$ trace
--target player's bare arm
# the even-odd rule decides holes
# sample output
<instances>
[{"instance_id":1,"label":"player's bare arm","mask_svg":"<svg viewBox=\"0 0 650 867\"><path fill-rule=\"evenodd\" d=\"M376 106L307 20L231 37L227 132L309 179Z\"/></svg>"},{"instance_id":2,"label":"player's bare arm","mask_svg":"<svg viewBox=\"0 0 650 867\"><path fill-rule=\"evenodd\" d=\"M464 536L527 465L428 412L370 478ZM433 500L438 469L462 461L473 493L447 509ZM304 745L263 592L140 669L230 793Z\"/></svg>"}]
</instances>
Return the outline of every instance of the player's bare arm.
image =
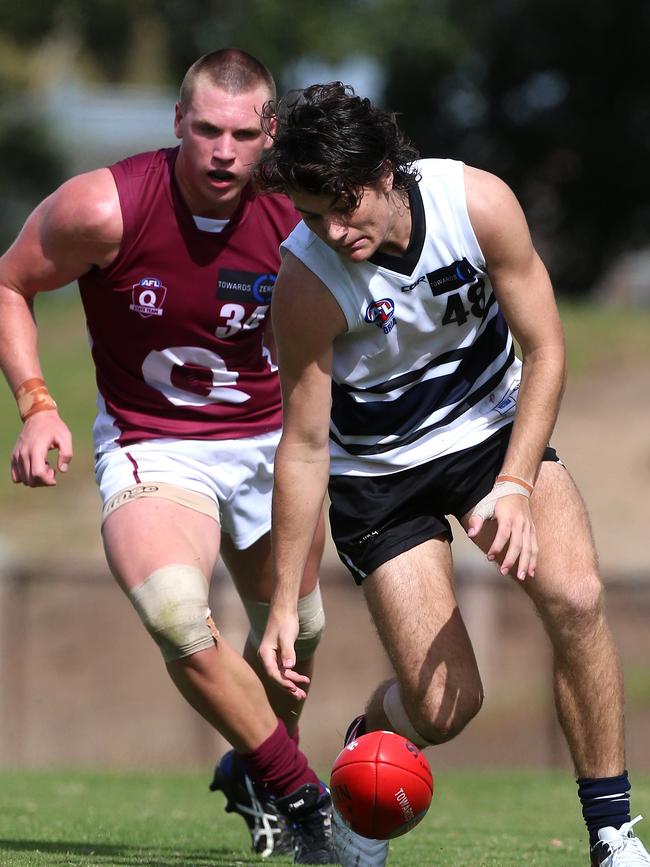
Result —
<instances>
[{"instance_id":1,"label":"player's bare arm","mask_svg":"<svg viewBox=\"0 0 650 867\"><path fill-rule=\"evenodd\" d=\"M36 322L33 317L33 299L37 292L54 290L70 283L94 265L107 266L118 251L122 233L122 221L117 192L110 172L104 169L75 177L68 181L38 206L29 218L15 242L0 260L0 363L12 391L18 392L20 413L25 423L12 455L11 472L13 481L31 486L54 485L57 471L46 462L49 449L58 449L57 469L65 472L72 457L72 444L69 430L60 418L45 385L38 354Z\"/></svg>"},{"instance_id":2,"label":"player's bare arm","mask_svg":"<svg viewBox=\"0 0 650 867\"><path fill-rule=\"evenodd\" d=\"M469 215L486 260L495 293L508 324L521 349L523 360L522 380L512 435L501 473L534 486L543 451L549 440L556 420L565 380L565 358L563 333L548 273L534 248L523 212L514 195L504 182L490 174L469 167L464 170ZM514 495L501 498L494 507L499 529L487 557L494 559L507 550L500 569L506 575L519 559L517 574L519 578L534 575L538 550L527 497ZM469 535L476 535L481 528L482 518L474 516L469 521Z\"/></svg>"},{"instance_id":3,"label":"player's bare arm","mask_svg":"<svg viewBox=\"0 0 650 867\"><path fill-rule=\"evenodd\" d=\"M298 684L306 680L291 670L295 664L294 644L298 629L296 609L300 584L326 492L329 474L329 424L331 393L332 341L347 327L340 308L322 282L291 254L287 254L275 285L272 308L274 330L278 351L283 402L283 430L275 461L272 531L274 558L274 588L268 625L260 649L260 656L270 677L298 698L304 698L305 694Z\"/></svg>"}]
</instances>

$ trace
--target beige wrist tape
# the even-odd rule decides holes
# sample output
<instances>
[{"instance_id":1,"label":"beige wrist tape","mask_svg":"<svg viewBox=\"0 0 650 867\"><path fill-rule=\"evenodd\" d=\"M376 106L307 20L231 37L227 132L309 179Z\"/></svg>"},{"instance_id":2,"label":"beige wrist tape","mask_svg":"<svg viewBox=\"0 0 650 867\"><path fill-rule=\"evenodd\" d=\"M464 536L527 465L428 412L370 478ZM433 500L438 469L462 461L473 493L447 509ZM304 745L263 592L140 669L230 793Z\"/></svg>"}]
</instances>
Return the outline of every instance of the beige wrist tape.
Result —
<instances>
[{"instance_id":1,"label":"beige wrist tape","mask_svg":"<svg viewBox=\"0 0 650 867\"><path fill-rule=\"evenodd\" d=\"M57 405L51 396L43 379L37 378L32 378L26 380L18 387L14 393L21 419L23 422L36 413L41 411L57 409Z\"/></svg>"},{"instance_id":2,"label":"beige wrist tape","mask_svg":"<svg viewBox=\"0 0 650 867\"><path fill-rule=\"evenodd\" d=\"M519 485L527 490L530 495L534 489L533 485L518 477L513 476L504 474L501 474L496 477L495 483L506 482L511 482Z\"/></svg>"},{"instance_id":3,"label":"beige wrist tape","mask_svg":"<svg viewBox=\"0 0 650 867\"><path fill-rule=\"evenodd\" d=\"M533 486L520 478L504 475L496 477L495 483L491 491L482 499L477 504L471 512L472 517L476 516L486 520L493 518L494 516L496 502L502 497L515 494L529 498L533 490Z\"/></svg>"}]
</instances>

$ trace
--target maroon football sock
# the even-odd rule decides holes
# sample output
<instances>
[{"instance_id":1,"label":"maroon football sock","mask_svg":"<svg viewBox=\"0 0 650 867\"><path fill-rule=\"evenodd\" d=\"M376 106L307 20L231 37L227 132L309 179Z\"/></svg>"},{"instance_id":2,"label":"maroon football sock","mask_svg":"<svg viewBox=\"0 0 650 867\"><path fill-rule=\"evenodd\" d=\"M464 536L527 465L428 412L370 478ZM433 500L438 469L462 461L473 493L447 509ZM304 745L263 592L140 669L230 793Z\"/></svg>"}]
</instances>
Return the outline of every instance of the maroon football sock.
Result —
<instances>
[{"instance_id":1,"label":"maroon football sock","mask_svg":"<svg viewBox=\"0 0 650 867\"><path fill-rule=\"evenodd\" d=\"M307 758L299 749L296 742L288 734L284 723L279 719L277 728L269 738L253 751L239 756L245 771L254 782L264 787L277 797L282 797L291 793L304 784L309 783L319 785L319 780L308 764Z\"/></svg>"}]
</instances>

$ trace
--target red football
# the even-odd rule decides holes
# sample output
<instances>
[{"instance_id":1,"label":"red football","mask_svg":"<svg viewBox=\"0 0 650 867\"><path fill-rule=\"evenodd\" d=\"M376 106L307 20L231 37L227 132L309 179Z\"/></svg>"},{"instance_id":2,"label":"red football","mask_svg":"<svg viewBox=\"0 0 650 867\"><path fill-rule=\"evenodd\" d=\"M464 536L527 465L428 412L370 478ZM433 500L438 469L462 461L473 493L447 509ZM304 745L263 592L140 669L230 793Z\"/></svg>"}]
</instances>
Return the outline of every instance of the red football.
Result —
<instances>
[{"instance_id":1,"label":"red football","mask_svg":"<svg viewBox=\"0 0 650 867\"><path fill-rule=\"evenodd\" d=\"M340 752L333 765L330 784L332 800L337 811L353 831L365 837L375 839L388 839L404 834L415 826L426 814L432 799L434 784L430 767L422 752L403 736L387 731L374 731L352 741Z\"/></svg>"}]
</instances>

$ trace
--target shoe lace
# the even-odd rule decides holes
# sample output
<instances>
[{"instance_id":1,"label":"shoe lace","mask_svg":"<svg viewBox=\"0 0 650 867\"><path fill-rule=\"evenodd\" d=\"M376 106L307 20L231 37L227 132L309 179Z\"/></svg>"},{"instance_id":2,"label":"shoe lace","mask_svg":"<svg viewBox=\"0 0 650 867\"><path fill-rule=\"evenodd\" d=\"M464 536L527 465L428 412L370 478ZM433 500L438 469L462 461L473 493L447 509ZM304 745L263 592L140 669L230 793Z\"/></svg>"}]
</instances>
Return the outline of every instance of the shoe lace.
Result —
<instances>
[{"instance_id":1,"label":"shoe lace","mask_svg":"<svg viewBox=\"0 0 650 867\"><path fill-rule=\"evenodd\" d=\"M648 867L650 864L650 856L640 840L631 831L634 825L642 819L640 815L628 823L623 824L620 829L620 836L608 843L612 852L615 856L613 863L614 867L620 864L620 867ZM625 859L624 861L618 858L618 854L624 855Z\"/></svg>"},{"instance_id":2,"label":"shoe lace","mask_svg":"<svg viewBox=\"0 0 650 867\"><path fill-rule=\"evenodd\" d=\"M258 796L250 779L246 775L243 780L250 802L250 806L240 802L237 806L239 811L250 816L253 821L250 830L254 850L263 857L267 857L274 851L274 837L281 835L283 830L277 813L265 809L265 804Z\"/></svg>"}]
</instances>

